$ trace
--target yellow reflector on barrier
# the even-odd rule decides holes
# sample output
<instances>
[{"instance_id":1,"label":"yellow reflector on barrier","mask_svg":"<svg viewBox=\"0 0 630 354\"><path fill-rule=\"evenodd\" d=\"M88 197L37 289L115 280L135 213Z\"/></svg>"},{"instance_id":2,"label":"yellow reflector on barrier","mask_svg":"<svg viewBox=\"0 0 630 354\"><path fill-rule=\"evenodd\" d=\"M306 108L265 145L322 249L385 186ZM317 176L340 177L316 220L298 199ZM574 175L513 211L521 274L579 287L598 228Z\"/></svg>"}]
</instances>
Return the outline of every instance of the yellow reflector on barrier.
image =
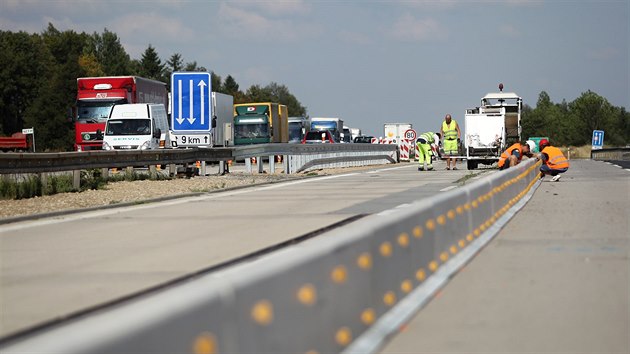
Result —
<instances>
[{"instance_id":1,"label":"yellow reflector on barrier","mask_svg":"<svg viewBox=\"0 0 630 354\"><path fill-rule=\"evenodd\" d=\"M352 333L350 329L346 327L342 327L337 331L335 335L335 339L338 344L342 346L347 346L352 340Z\"/></svg>"},{"instance_id":2,"label":"yellow reflector on barrier","mask_svg":"<svg viewBox=\"0 0 630 354\"><path fill-rule=\"evenodd\" d=\"M398 236L398 243L401 247L406 248L409 244L409 237L407 233L403 233Z\"/></svg>"},{"instance_id":3,"label":"yellow reflector on barrier","mask_svg":"<svg viewBox=\"0 0 630 354\"><path fill-rule=\"evenodd\" d=\"M331 273L331 278L335 283L340 284L345 282L347 278L347 271L345 267L343 266L336 266Z\"/></svg>"},{"instance_id":4,"label":"yellow reflector on barrier","mask_svg":"<svg viewBox=\"0 0 630 354\"><path fill-rule=\"evenodd\" d=\"M215 336L211 333L206 332L199 335L195 340L193 347L193 353L198 354L214 354L218 352L217 347L217 342Z\"/></svg>"},{"instance_id":5,"label":"yellow reflector on barrier","mask_svg":"<svg viewBox=\"0 0 630 354\"><path fill-rule=\"evenodd\" d=\"M413 285L411 281L409 280L404 280L401 284L401 289L404 293L408 293L413 289Z\"/></svg>"},{"instance_id":6,"label":"yellow reflector on barrier","mask_svg":"<svg viewBox=\"0 0 630 354\"><path fill-rule=\"evenodd\" d=\"M372 258L370 254L368 253L362 253L357 259L357 265L362 269L366 270L371 269L372 265Z\"/></svg>"},{"instance_id":7,"label":"yellow reflector on barrier","mask_svg":"<svg viewBox=\"0 0 630 354\"><path fill-rule=\"evenodd\" d=\"M317 300L317 293L315 287L311 284L305 284L298 290L297 295L298 300L304 305L311 306L315 304Z\"/></svg>"},{"instance_id":8,"label":"yellow reflector on barrier","mask_svg":"<svg viewBox=\"0 0 630 354\"><path fill-rule=\"evenodd\" d=\"M370 308L368 308L361 313L361 321L366 325L370 325L374 322L376 318L374 310Z\"/></svg>"},{"instance_id":9,"label":"yellow reflector on barrier","mask_svg":"<svg viewBox=\"0 0 630 354\"><path fill-rule=\"evenodd\" d=\"M251 314L252 318L260 325L268 325L273 322L273 307L271 303L267 300L261 300L252 307Z\"/></svg>"},{"instance_id":10,"label":"yellow reflector on barrier","mask_svg":"<svg viewBox=\"0 0 630 354\"><path fill-rule=\"evenodd\" d=\"M388 242L384 242L380 245L379 250L380 254L384 257L390 257L392 253L392 245Z\"/></svg>"},{"instance_id":11,"label":"yellow reflector on barrier","mask_svg":"<svg viewBox=\"0 0 630 354\"><path fill-rule=\"evenodd\" d=\"M390 291L386 293L383 298L384 303L388 306L392 306L396 301L396 296L394 292Z\"/></svg>"}]
</instances>

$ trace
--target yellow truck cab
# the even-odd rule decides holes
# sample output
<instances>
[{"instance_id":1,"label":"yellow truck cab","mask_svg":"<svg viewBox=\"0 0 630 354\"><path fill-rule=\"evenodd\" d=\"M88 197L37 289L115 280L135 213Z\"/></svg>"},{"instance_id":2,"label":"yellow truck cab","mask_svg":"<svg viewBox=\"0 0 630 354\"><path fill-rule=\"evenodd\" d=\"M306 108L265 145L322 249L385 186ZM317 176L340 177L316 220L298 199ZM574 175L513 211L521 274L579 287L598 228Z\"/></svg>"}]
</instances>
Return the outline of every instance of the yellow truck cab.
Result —
<instances>
[{"instance_id":1,"label":"yellow truck cab","mask_svg":"<svg viewBox=\"0 0 630 354\"><path fill-rule=\"evenodd\" d=\"M269 143L287 143L289 139L288 120L288 111L287 106L276 103L268 102L260 103L247 103L234 105L234 145L260 144Z\"/></svg>"}]
</instances>

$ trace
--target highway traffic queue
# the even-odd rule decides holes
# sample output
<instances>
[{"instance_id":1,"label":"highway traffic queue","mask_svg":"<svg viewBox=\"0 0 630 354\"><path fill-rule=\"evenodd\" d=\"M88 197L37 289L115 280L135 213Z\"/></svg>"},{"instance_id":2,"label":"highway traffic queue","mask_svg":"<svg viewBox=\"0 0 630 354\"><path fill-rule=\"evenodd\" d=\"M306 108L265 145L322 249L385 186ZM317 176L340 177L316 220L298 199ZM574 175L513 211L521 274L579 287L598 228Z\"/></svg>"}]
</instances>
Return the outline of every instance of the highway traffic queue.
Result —
<instances>
[{"instance_id":1,"label":"highway traffic queue","mask_svg":"<svg viewBox=\"0 0 630 354\"><path fill-rule=\"evenodd\" d=\"M347 143L398 144L401 161L414 158L419 162L418 171L433 170L433 159L446 159L446 170L457 170L457 159L465 160L470 171L482 164L493 166L495 162L500 170L517 165L524 158L535 157L543 161L542 176L551 174L553 182L559 180L561 174L567 171L569 162L559 149L550 145L547 138L532 138L522 142L520 121L523 100L513 92L503 92L503 84L499 84L499 93L489 93L482 98L480 106L466 110L464 121L464 137L459 123L446 113L438 132L429 131L417 134L410 123L384 123L384 139L361 135L361 129L346 126L340 117L290 117L286 105L273 102L258 102L234 104L233 96L211 91L210 73L176 73L172 74L171 92L167 91L166 83L134 76L77 78L77 102L72 111L72 118L75 123L75 151L102 150L134 150L200 147L222 147L253 144L286 143L318 144ZM4 137L0 144L4 151L30 150L31 143L23 133L16 137Z\"/></svg>"}]
</instances>

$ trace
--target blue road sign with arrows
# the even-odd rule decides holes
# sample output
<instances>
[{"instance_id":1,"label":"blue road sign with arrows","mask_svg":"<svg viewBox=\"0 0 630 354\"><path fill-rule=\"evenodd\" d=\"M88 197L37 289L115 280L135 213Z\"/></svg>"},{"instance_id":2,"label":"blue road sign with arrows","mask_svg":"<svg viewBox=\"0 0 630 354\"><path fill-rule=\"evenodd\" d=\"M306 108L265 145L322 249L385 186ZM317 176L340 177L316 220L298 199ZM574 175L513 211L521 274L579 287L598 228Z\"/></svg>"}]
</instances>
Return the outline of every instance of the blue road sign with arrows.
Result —
<instances>
[{"instance_id":1,"label":"blue road sign with arrows","mask_svg":"<svg viewBox=\"0 0 630 354\"><path fill-rule=\"evenodd\" d=\"M213 115L211 101L211 77L210 73L204 72L174 72L171 77L172 108L171 119L171 126L174 132L207 131L211 131L211 120Z\"/></svg>"}]
</instances>

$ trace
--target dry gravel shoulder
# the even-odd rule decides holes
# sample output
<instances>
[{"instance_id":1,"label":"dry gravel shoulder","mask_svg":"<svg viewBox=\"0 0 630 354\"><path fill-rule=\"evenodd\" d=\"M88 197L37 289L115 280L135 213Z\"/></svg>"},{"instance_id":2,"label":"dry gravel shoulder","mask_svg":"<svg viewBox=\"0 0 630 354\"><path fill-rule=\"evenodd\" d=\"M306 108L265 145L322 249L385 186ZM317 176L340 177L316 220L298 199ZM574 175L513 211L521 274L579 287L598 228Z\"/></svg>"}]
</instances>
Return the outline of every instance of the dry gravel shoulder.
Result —
<instances>
[{"instance_id":1,"label":"dry gravel shoulder","mask_svg":"<svg viewBox=\"0 0 630 354\"><path fill-rule=\"evenodd\" d=\"M283 181L311 176L337 174L359 170L372 169L383 166L366 166L360 167L318 170L296 175L274 174L265 174L233 173L222 175L199 176L188 179L178 179L154 181L146 180L129 182L125 181L110 183L103 189L86 191L78 193L63 193L19 200L0 200L0 219L86 208L91 207L105 206L131 202L139 202L159 198L195 193L211 192L241 186L250 186L267 183Z\"/></svg>"}]
</instances>

